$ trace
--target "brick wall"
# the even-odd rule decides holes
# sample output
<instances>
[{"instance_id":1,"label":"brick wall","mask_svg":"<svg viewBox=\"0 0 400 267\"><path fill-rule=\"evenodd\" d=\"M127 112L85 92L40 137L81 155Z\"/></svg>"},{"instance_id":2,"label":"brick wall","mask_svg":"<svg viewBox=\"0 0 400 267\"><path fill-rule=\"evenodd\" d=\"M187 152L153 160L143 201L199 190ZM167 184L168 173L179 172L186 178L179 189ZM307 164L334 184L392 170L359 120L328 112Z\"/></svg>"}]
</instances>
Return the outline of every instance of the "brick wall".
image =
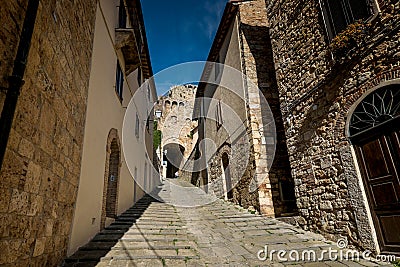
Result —
<instances>
[{"instance_id":1,"label":"brick wall","mask_svg":"<svg viewBox=\"0 0 400 267\"><path fill-rule=\"evenodd\" d=\"M96 0L58 1L45 0L40 2L39 11L33 37L31 51L29 56L27 70L24 78L25 82L20 96L0 178L0 258L0 265L11 266L56 266L65 256L68 243L79 177L90 67L96 4ZM7 23L7 27L2 27L0 34L0 45L2 61L0 65L0 85L7 86L4 77L11 74L12 63L15 53L27 1L7 1L2 3L1 14L2 22Z\"/></svg>"},{"instance_id":2,"label":"brick wall","mask_svg":"<svg viewBox=\"0 0 400 267\"><path fill-rule=\"evenodd\" d=\"M362 196L350 146L345 134L345 125L349 109L360 96L381 81L397 78L400 62L399 35L400 1L381 1L381 13L371 23L372 34L366 40L367 45L362 45L352 51L344 58L333 57L329 50L318 1L309 0L297 1L267 1L271 39L274 55L275 66L292 173L295 180L297 204L301 215L300 223L304 228L320 232L329 238L336 239L340 236L346 236L352 244L375 250L364 200Z\"/></svg>"}]
</instances>

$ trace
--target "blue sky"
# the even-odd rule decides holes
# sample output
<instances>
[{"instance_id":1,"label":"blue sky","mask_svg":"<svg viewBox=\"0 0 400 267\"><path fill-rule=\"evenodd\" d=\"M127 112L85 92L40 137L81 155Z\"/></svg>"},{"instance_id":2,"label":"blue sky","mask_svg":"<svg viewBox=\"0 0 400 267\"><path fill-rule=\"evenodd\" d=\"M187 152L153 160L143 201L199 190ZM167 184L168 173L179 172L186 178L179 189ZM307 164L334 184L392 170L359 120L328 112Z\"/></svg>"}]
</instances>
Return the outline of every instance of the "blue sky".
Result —
<instances>
[{"instance_id":1,"label":"blue sky","mask_svg":"<svg viewBox=\"0 0 400 267\"><path fill-rule=\"evenodd\" d=\"M151 60L154 74L166 69L177 64L194 61L206 61L210 49L224 9L227 0L197 0L141 0ZM162 75L156 76L157 87L159 94L163 94L168 86L193 81L197 81L200 77L202 70L197 63L195 67L182 73L178 71L173 71L174 75L170 75L166 72Z\"/></svg>"}]
</instances>

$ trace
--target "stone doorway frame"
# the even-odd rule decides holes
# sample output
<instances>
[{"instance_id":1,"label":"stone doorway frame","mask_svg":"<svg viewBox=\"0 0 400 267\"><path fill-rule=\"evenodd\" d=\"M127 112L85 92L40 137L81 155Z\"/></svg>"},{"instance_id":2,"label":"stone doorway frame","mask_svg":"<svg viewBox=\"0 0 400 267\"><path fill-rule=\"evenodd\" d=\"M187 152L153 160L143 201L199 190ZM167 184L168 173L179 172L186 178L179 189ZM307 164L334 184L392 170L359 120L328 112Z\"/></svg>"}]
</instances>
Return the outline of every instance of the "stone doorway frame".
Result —
<instances>
[{"instance_id":1,"label":"stone doorway frame","mask_svg":"<svg viewBox=\"0 0 400 267\"><path fill-rule=\"evenodd\" d=\"M105 171L104 178L104 182L102 204L102 211L101 215L100 228L103 229L105 228L106 220L107 216L108 218L111 212L114 218L117 214L118 208L119 183L120 179L121 159L121 145L117 130L113 128L110 131L107 138L106 151ZM110 191L108 186L110 177L110 169L111 164L117 165L112 167L117 169L116 173L117 173L116 177L114 176L115 182L114 180L115 185L114 190L115 190L113 198L114 198L113 209L108 211L107 210L107 201L111 192ZM111 163L112 155L113 153L116 158Z\"/></svg>"},{"instance_id":2,"label":"stone doorway frame","mask_svg":"<svg viewBox=\"0 0 400 267\"><path fill-rule=\"evenodd\" d=\"M361 237L361 241L359 244L363 247L369 249L379 255L381 251L375 226L372 216L372 212L369 205L365 187L363 180L354 145L350 141L350 125L352 116L355 110L365 97L377 90L395 84L400 85L400 74L400 70L396 69L382 74L379 76L372 79L359 89L359 95L351 103L347 104L342 112L346 112L345 115L346 120L345 129L345 136L349 142L349 146L343 147L340 153L342 157L350 157L354 160L351 165L354 169L354 173L350 171L345 172L347 177L347 182L349 186L349 193L352 198L352 205L356 210L356 219L357 229ZM391 74L390 76L384 74Z\"/></svg>"}]
</instances>

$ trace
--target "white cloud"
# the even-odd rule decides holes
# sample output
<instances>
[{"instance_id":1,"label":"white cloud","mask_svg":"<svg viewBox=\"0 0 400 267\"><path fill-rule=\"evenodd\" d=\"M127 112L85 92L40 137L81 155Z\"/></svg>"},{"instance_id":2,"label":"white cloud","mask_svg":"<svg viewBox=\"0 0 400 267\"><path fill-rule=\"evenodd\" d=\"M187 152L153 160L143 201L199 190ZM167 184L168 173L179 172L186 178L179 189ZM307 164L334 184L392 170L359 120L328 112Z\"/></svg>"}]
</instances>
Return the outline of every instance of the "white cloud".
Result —
<instances>
[{"instance_id":1,"label":"white cloud","mask_svg":"<svg viewBox=\"0 0 400 267\"><path fill-rule=\"evenodd\" d=\"M206 10L207 14L207 15L203 17L203 21L199 22L201 27L204 29L204 32L210 40L211 39L213 38L216 31L220 22L221 17L227 1L223 0L213 1L208 0L204 2L204 9Z\"/></svg>"}]
</instances>

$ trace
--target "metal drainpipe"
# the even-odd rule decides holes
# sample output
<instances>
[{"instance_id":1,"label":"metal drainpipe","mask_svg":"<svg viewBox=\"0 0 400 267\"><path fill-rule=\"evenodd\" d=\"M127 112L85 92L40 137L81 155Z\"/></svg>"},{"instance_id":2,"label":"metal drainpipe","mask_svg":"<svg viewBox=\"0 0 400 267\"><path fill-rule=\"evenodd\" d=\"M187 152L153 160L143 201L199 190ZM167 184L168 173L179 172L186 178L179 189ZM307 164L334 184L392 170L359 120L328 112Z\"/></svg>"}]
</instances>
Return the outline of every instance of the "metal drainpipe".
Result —
<instances>
[{"instance_id":1,"label":"metal drainpipe","mask_svg":"<svg viewBox=\"0 0 400 267\"><path fill-rule=\"evenodd\" d=\"M22 31L20 37L17 53L15 60L12 74L9 78L9 86L0 119L0 170L1 170L12 125L20 91L24 83L23 79L26 67L35 23L38 11L39 0L29 0L23 25Z\"/></svg>"}]
</instances>

